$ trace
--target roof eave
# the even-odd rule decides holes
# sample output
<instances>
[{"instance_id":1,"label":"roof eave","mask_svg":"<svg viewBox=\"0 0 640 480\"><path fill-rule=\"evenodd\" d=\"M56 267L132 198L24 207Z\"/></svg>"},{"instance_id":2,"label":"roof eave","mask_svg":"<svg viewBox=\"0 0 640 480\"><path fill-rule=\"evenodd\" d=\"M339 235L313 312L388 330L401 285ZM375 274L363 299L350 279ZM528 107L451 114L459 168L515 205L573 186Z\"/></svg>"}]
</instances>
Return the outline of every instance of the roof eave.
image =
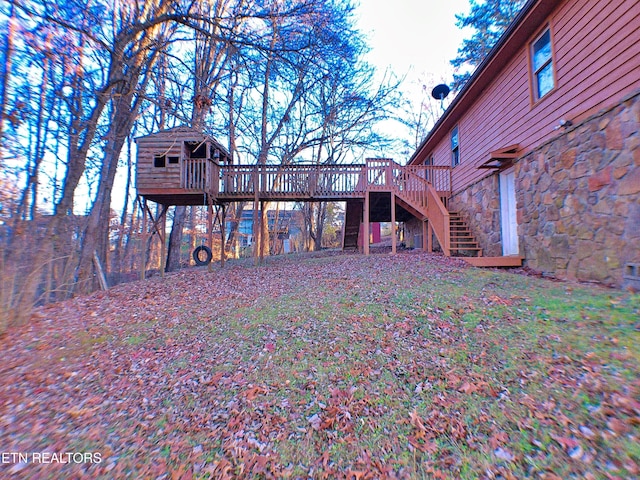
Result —
<instances>
[{"instance_id":1,"label":"roof eave","mask_svg":"<svg viewBox=\"0 0 640 480\"><path fill-rule=\"evenodd\" d=\"M424 160L434 147L462 116L467 107L471 105L506 63L505 58L509 58L517 52L521 47L540 27L554 8L563 0L529 0L520 11L514 20L500 37L485 59L481 63L461 90L418 147L409 160L408 164L418 163Z\"/></svg>"}]
</instances>

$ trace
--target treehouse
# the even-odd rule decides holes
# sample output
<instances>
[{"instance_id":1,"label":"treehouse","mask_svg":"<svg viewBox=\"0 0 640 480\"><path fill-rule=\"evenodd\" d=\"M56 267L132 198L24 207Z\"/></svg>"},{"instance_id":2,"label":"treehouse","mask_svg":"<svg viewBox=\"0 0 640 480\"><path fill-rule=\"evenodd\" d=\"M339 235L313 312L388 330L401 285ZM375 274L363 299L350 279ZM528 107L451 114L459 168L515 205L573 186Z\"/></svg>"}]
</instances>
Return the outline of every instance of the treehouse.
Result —
<instances>
[{"instance_id":1,"label":"treehouse","mask_svg":"<svg viewBox=\"0 0 640 480\"><path fill-rule=\"evenodd\" d=\"M219 181L218 176L219 166L231 164L231 157L228 151L215 139L189 127L181 126L136 138L137 150L137 190L139 195L153 202L164 205L203 205L206 201L205 193L216 196Z\"/></svg>"}]
</instances>

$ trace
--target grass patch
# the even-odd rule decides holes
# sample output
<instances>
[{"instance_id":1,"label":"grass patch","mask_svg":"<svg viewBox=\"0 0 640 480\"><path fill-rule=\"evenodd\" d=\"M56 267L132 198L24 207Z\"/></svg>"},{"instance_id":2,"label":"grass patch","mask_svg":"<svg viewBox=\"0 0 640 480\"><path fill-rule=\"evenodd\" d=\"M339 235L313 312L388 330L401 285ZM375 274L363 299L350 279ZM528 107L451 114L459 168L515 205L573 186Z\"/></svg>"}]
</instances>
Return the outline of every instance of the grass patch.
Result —
<instances>
[{"instance_id":1,"label":"grass patch","mask_svg":"<svg viewBox=\"0 0 640 480\"><path fill-rule=\"evenodd\" d=\"M90 367L102 373L71 389L96 400L93 421L109 426L105 438L90 440L113 450L119 466L96 477L117 479L119 470L155 478L190 464L197 478L352 478L362 474L371 478L539 478L552 473L562 478L634 478L639 466L639 335L640 297L626 292L544 280L505 272L474 269L435 256L408 254L395 256L319 255L271 259L258 267L244 260L209 274L203 270L167 277L152 296L156 305L137 312L136 322L102 327L95 337L82 339L93 355ZM141 462L124 450L131 441L162 463ZM212 297L203 299L191 292L195 283ZM86 440L78 418L75 425L80 444ZM58 435L53 421L50 436ZM121 310L121 318L134 318Z\"/></svg>"}]
</instances>

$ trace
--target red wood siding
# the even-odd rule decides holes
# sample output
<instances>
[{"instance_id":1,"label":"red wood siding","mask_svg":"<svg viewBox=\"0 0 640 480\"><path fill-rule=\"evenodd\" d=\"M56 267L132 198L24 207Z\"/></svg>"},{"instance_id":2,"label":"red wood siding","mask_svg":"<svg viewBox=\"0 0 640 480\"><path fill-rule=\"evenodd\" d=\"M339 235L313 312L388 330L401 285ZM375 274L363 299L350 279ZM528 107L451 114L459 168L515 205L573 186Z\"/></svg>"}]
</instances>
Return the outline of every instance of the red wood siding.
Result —
<instances>
[{"instance_id":1,"label":"red wood siding","mask_svg":"<svg viewBox=\"0 0 640 480\"><path fill-rule=\"evenodd\" d=\"M453 170L453 190L459 191L490 173L477 167L489 159L489 153L512 144L520 144L524 154L555 135L561 119L571 120L575 124L601 109L615 105L626 96L640 89L640 2L636 0L565 0L549 16L540 19L538 27L487 86L463 112L446 112L459 118L460 165ZM536 103L532 95L529 53L530 44L547 25L551 28L555 85L553 90ZM449 129L446 134L434 135L434 141L426 143L412 162L421 163L433 153L436 165L451 165ZM450 127L444 121L442 128Z\"/></svg>"}]
</instances>

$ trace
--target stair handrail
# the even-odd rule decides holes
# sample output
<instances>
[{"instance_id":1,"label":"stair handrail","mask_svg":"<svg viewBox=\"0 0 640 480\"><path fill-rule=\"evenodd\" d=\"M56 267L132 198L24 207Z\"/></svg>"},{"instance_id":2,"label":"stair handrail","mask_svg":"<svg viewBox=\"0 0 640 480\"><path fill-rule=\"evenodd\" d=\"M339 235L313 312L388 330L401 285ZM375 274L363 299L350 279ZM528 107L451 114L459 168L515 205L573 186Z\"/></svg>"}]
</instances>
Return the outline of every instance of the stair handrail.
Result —
<instances>
[{"instance_id":1,"label":"stair handrail","mask_svg":"<svg viewBox=\"0 0 640 480\"><path fill-rule=\"evenodd\" d=\"M436 236L445 256L451 256L450 239L450 215L441 198L439 193L431 183L414 172L402 167L400 172L395 178L395 187L396 195L408 203L414 208L426 216L431 225L432 229ZM418 182L421 188L410 188Z\"/></svg>"},{"instance_id":2,"label":"stair handrail","mask_svg":"<svg viewBox=\"0 0 640 480\"><path fill-rule=\"evenodd\" d=\"M400 173L394 176L394 183L395 191L398 196L420 212L426 216L428 203L426 194L429 182L415 173L405 168L398 165Z\"/></svg>"},{"instance_id":3,"label":"stair handrail","mask_svg":"<svg viewBox=\"0 0 640 480\"><path fill-rule=\"evenodd\" d=\"M433 231L440 244L445 256L451 256L450 245L450 216L449 212L443 203L438 193L433 186L429 182L427 189L427 216Z\"/></svg>"}]
</instances>

